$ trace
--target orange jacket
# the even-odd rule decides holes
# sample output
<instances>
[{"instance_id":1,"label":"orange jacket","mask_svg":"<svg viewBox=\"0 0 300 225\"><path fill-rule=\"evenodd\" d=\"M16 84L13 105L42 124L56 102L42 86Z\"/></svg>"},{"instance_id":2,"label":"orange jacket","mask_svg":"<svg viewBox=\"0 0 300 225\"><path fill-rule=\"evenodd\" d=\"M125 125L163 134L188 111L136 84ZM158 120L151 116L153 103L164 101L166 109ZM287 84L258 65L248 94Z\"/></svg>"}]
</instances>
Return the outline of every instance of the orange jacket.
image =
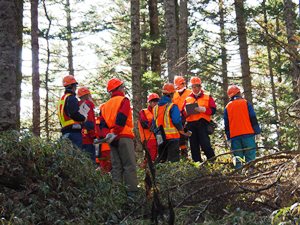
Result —
<instances>
[{"instance_id":1,"label":"orange jacket","mask_svg":"<svg viewBox=\"0 0 300 225\"><path fill-rule=\"evenodd\" d=\"M143 128L140 121L140 117L138 121L138 126L140 137L142 142L150 140L155 139L155 135L150 130L150 128ZM144 113L146 117L148 125L149 123L150 125L153 119L153 112L146 108L147 109L142 109L140 113Z\"/></svg>"},{"instance_id":2,"label":"orange jacket","mask_svg":"<svg viewBox=\"0 0 300 225\"><path fill-rule=\"evenodd\" d=\"M192 96L188 96L185 101L186 105L194 103L198 103L198 106L203 106L207 108L207 110L210 106L209 105L209 99L210 97L208 93L203 93L203 95L199 98L197 100L193 97ZM197 114L192 114L186 117L186 121L188 122L197 121L202 118L208 121L208 123L211 119L211 115L210 115L203 113L199 113Z\"/></svg>"},{"instance_id":3,"label":"orange jacket","mask_svg":"<svg viewBox=\"0 0 300 225\"><path fill-rule=\"evenodd\" d=\"M226 108L228 120L230 133L230 138L233 138L237 136L249 134L253 134L255 133L253 127L251 123L250 117L248 109L248 105L246 100L242 98L231 101L227 104Z\"/></svg>"},{"instance_id":4,"label":"orange jacket","mask_svg":"<svg viewBox=\"0 0 300 225\"><path fill-rule=\"evenodd\" d=\"M153 110L154 120L156 127L158 127L161 125L163 126L166 137L167 140L180 138L180 135L177 129L174 125L170 116L170 111L174 103L170 103L159 106L160 105L157 105L155 106Z\"/></svg>"},{"instance_id":5,"label":"orange jacket","mask_svg":"<svg viewBox=\"0 0 300 225\"><path fill-rule=\"evenodd\" d=\"M127 98L123 96L115 96L113 97L107 101L101 109L101 114L108 128L112 131L115 125L118 111L124 98ZM120 133L119 132L118 136L124 136L133 138L134 137L133 128L133 124L132 111L130 110L124 127Z\"/></svg>"},{"instance_id":6,"label":"orange jacket","mask_svg":"<svg viewBox=\"0 0 300 225\"><path fill-rule=\"evenodd\" d=\"M173 97L172 102L177 105L180 111L180 113L183 109L185 99L192 93L192 91L188 89L186 89L182 92L181 96L178 91L175 92Z\"/></svg>"}]
</instances>

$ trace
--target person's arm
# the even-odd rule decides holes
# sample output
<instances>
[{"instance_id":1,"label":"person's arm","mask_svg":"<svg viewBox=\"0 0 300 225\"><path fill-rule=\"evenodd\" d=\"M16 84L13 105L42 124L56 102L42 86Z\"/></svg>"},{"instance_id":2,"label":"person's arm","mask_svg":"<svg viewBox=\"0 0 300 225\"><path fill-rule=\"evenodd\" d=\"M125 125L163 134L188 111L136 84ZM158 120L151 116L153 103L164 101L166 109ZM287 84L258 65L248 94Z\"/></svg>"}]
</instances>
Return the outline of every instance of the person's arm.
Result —
<instances>
[{"instance_id":1,"label":"person's arm","mask_svg":"<svg viewBox=\"0 0 300 225\"><path fill-rule=\"evenodd\" d=\"M253 129L255 133L255 134L259 134L261 133L261 129L258 123L257 119L253 106L252 107L251 103L247 102L249 115L251 124Z\"/></svg>"},{"instance_id":2,"label":"person's arm","mask_svg":"<svg viewBox=\"0 0 300 225\"><path fill-rule=\"evenodd\" d=\"M223 117L224 120L225 132L225 133L227 137L227 140L230 140L230 136L229 123L227 110L225 107Z\"/></svg>"},{"instance_id":3,"label":"person's arm","mask_svg":"<svg viewBox=\"0 0 300 225\"><path fill-rule=\"evenodd\" d=\"M174 103L170 110L170 113L171 119L174 125L178 131L182 131L183 129L183 128L180 112L178 106L175 104Z\"/></svg>"},{"instance_id":4,"label":"person's arm","mask_svg":"<svg viewBox=\"0 0 300 225\"><path fill-rule=\"evenodd\" d=\"M150 124L145 114L145 111L143 110L142 109L139 113L139 121L143 129L149 129L151 125L151 121Z\"/></svg>"},{"instance_id":5,"label":"person's arm","mask_svg":"<svg viewBox=\"0 0 300 225\"><path fill-rule=\"evenodd\" d=\"M206 108L206 111L204 113L208 115L214 115L216 112L216 105L214 100L210 95L209 100L209 108Z\"/></svg>"},{"instance_id":6,"label":"person's arm","mask_svg":"<svg viewBox=\"0 0 300 225\"><path fill-rule=\"evenodd\" d=\"M114 128L113 128L112 132L117 135L123 130L126 124L127 119L131 109L130 106L130 102L128 98L124 98L117 113L115 124Z\"/></svg>"},{"instance_id":7,"label":"person's arm","mask_svg":"<svg viewBox=\"0 0 300 225\"><path fill-rule=\"evenodd\" d=\"M72 119L79 122L84 122L86 118L81 114L79 112L79 103L75 96L71 95L68 98L67 96L65 107L64 109L66 114Z\"/></svg>"}]
</instances>

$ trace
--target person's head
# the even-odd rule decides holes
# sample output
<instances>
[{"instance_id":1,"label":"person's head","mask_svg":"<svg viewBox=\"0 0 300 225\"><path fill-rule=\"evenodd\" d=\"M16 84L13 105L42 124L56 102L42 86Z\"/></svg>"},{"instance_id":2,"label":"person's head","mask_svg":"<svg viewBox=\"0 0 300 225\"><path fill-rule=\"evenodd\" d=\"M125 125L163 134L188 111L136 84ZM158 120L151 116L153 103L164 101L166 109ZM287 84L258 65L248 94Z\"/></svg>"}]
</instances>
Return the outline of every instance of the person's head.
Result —
<instances>
[{"instance_id":1,"label":"person's head","mask_svg":"<svg viewBox=\"0 0 300 225\"><path fill-rule=\"evenodd\" d=\"M121 91L124 93L125 93L125 91L124 82L117 78L113 78L109 80L107 84L107 90L108 92Z\"/></svg>"},{"instance_id":2,"label":"person's head","mask_svg":"<svg viewBox=\"0 0 300 225\"><path fill-rule=\"evenodd\" d=\"M179 92L184 90L186 88L186 84L185 79L181 76L175 76L174 81L174 85L177 91L179 91Z\"/></svg>"},{"instance_id":3,"label":"person's head","mask_svg":"<svg viewBox=\"0 0 300 225\"><path fill-rule=\"evenodd\" d=\"M149 94L147 98L147 103L148 101L149 106L153 108L154 106L158 104L159 98L160 98L158 94L154 93L150 93L152 94Z\"/></svg>"},{"instance_id":4,"label":"person's head","mask_svg":"<svg viewBox=\"0 0 300 225\"><path fill-rule=\"evenodd\" d=\"M170 97L171 98L172 98L176 90L175 91L175 87L174 84L170 83L165 83L163 86L162 91L163 95L166 95Z\"/></svg>"},{"instance_id":5,"label":"person's head","mask_svg":"<svg viewBox=\"0 0 300 225\"><path fill-rule=\"evenodd\" d=\"M76 80L73 75L68 75L64 77L63 80L63 86L64 86L66 90L71 91L75 93L76 89L76 88L78 84Z\"/></svg>"},{"instance_id":6,"label":"person's head","mask_svg":"<svg viewBox=\"0 0 300 225\"><path fill-rule=\"evenodd\" d=\"M200 78L198 77L192 76L194 77L191 77L190 81L190 85L192 89L192 92L197 95L198 94L200 93L202 85L201 87L201 85L202 83Z\"/></svg>"},{"instance_id":7,"label":"person's head","mask_svg":"<svg viewBox=\"0 0 300 225\"><path fill-rule=\"evenodd\" d=\"M86 87L80 87L77 91L77 96L82 100L90 99L91 98L91 94L88 88Z\"/></svg>"},{"instance_id":8,"label":"person's head","mask_svg":"<svg viewBox=\"0 0 300 225\"><path fill-rule=\"evenodd\" d=\"M239 87L236 85L229 85L227 90L227 94L229 98L231 98L237 95L241 95L241 91Z\"/></svg>"}]
</instances>

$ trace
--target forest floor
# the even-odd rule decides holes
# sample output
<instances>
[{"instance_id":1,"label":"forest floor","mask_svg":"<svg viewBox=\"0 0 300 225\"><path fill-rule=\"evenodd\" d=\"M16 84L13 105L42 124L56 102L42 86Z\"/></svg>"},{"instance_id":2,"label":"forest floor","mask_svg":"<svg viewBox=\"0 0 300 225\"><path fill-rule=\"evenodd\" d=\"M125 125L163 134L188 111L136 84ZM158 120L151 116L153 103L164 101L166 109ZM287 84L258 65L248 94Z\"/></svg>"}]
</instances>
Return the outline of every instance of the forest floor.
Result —
<instances>
[{"instance_id":1,"label":"forest floor","mask_svg":"<svg viewBox=\"0 0 300 225\"><path fill-rule=\"evenodd\" d=\"M125 186L112 184L111 177L96 170L94 165L77 149L70 147L70 142L47 142L41 139L34 138L27 134L12 133L8 134L0 134L0 224L91 224L177 224L181 225L200 224L250 224L300 224L300 151L279 152L260 157L238 170L234 169L230 160L229 153L220 154L213 162L195 163L188 160L182 160L177 163L150 164L147 168L138 170L139 186L139 191L136 196L127 198Z\"/></svg>"}]
</instances>

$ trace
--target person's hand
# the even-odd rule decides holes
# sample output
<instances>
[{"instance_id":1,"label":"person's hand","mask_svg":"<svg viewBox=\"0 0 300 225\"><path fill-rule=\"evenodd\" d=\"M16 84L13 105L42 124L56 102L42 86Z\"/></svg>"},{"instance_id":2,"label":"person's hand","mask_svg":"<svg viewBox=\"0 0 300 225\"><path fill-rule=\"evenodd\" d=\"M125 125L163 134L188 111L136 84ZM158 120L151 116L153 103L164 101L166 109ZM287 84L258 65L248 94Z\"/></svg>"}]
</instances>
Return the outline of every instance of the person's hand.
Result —
<instances>
[{"instance_id":1,"label":"person's hand","mask_svg":"<svg viewBox=\"0 0 300 225\"><path fill-rule=\"evenodd\" d=\"M107 143L110 143L118 136L113 133L108 133L105 138Z\"/></svg>"},{"instance_id":2,"label":"person's hand","mask_svg":"<svg viewBox=\"0 0 300 225\"><path fill-rule=\"evenodd\" d=\"M179 133L187 137L190 137L192 134L192 132L188 130L187 132L186 130L186 132L182 130L183 131L179 131Z\"/></svg>"},{"instance_id":3,"label":"person's hand","mask_svg":"<svg viewBox=\"0 0 300 225\"><path fill-rule=\"evenodd\" d=\"M194 110L200 113L205 112L206 111L206 107L202 106L199 106L194 109Z\"/></svg>"}]
</instances>

